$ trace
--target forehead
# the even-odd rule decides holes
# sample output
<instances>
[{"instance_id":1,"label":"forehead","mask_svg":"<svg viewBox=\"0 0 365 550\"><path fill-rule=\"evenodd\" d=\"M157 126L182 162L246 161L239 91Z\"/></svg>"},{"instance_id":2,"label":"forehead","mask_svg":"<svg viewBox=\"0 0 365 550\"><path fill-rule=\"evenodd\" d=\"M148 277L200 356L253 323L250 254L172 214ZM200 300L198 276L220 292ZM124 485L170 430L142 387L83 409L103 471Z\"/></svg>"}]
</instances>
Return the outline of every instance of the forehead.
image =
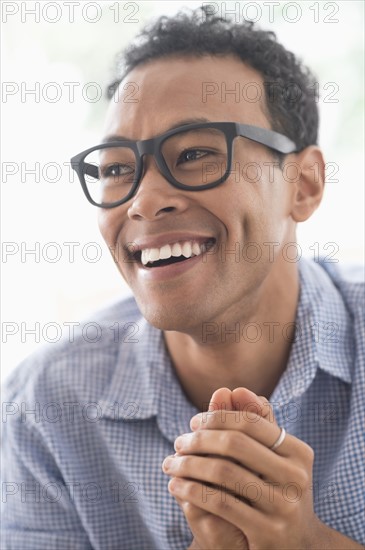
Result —
<instances>
[{"instance_id":1,"label":"forehead","mask_svg":"<svg viewBox=\"0 0 365 550\"><path fill-rule=\"evenodd\" d=\"M169 129L181 120L197 118L206 118L213 121L235 121L270 128L267 113L263 80L259 73L234 56L170 57L155 60L142 64L130 72L120 84L109 106L103 135L122 135L130 139L147 139Z\"/></svg>"}]
</instances>

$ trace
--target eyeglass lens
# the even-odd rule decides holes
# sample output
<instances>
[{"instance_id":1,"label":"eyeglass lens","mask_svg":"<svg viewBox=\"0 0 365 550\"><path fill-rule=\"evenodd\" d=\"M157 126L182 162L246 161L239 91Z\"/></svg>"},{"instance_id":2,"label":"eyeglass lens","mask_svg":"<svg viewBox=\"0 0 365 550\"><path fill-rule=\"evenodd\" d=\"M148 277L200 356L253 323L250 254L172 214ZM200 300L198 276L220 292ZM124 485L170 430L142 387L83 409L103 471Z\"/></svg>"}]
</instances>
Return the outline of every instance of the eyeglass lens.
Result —
<instances>
[{"instance_id":1,"label":"eyeglass lens","mask_svg":"<svg viewBox=\"0 0 365 550\"><path fill-rule=\"evenodd\" d=\"M209 184L219 180L225 173L227 169L227 143L225 134L219 130L211 128L198 129L180 132L169 137L161 144L161 152L169 172L166 176L172 176L178 183L192 187ZM97 149L87 155L84 160L84 172L85 180L89 193L94 201L99 204L111 204L119 201L127 196L136 180L137 171L137 161L134 151L129 147L120 146Z\"/></svg>"}]
</instances>

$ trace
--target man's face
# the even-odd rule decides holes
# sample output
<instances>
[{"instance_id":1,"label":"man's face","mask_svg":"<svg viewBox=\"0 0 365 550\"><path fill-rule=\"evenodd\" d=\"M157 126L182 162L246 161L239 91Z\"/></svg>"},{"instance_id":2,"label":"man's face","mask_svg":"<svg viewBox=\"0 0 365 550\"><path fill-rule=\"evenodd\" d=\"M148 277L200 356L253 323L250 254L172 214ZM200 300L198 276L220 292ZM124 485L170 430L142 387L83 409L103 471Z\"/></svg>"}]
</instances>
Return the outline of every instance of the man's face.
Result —
<instances>
[{"instance_id":1,"label":"man's face","mask_svg":"<svg viewBox=\"0 0 365 550\"><path fill-rule=\"evenodd\" d=\"M282 260L280 249L285 243L294 240L294 222L290 215L293 187L283 176L270 150L245 138L237 137L234 142L233 166L240 172L231 174L225 182L216 188L196 192L181 190L172 186L159 171L152 156L145 157L145 173L135 196L123 205L110 209L100 209L99 226L108 247L114 251L119 270L132 290L142 314L153 325L162 329L193 333L200 330L203 322L232 321L253 313L265 285L279 274L278 265ZM232 56L222 57L206 56L202 58L170 58L150 62L131 71L119 87L118 101L111 100L104 135L119 135L135 140L149 139L162 133L186 120L204 118L214 122L230 121L270 128L265 106L263 82L260 74ZM143 244L157 238L161 244L208 238L215 238L214 248L210 252L174 265L170 268L145 267L138 261L125 261L125 254L119 253L127 243ZM202 93L205 83L218 83L219 93L205 97ZM253 97L254 85L261 94L261 101L247 101ZM241 93L238 103L234 93L227 93L238 86ZM275 245L277 260L273 261L273 246L268 243L280 243L280 248Z\"/></svg>"}]
</instances>

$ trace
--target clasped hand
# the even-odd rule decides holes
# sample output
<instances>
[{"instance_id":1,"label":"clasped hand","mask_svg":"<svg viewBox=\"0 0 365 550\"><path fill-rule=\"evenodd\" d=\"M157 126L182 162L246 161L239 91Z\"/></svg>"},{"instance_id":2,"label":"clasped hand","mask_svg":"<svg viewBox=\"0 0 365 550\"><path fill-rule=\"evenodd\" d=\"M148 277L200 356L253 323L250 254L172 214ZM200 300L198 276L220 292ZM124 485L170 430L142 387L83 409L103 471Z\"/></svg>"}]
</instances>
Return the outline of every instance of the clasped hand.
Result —
<instances>
[{"instance_id":1,"label":"clasped hand","mask_svg":"<svg viewBox=\"0 0 365 550\"><path fill-rule=\"evenodd\" d=\"M274 418L270 402L244 388L238 388L232 391L222 387L214 393L207 412L199 414L192 418L190 425L192 432L179 436L175 441L176 454L166 458L163 463L163 471L171 477L168 488L183 510L194 538L190 549L289 549L311 548L321 523L313 511L312 472L314 453L310 446L292 435L287 434L282 444L275 450L270 449L277 440L281 431Z\"/></svg>"}]
</instances>

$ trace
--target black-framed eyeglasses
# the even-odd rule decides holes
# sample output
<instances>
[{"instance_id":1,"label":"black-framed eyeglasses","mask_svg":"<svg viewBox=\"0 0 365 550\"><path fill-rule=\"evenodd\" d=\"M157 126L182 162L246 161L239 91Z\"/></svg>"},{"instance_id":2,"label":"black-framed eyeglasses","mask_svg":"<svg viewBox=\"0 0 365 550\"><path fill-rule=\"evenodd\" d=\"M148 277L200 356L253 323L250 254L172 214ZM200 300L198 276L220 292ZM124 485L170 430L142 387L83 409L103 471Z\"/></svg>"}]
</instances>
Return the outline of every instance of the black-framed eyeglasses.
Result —
<instances>
[{"instance_id":1,"label":"black-framed eyeglasses","mask_svg":"<svg viewBox=\"0 0 365 550\"><path fill-rule=\"evenodd\" d=\"M297 151L296 144L287 137L274 131L254 126L232 122L209 122L189 124L176 128L150 139L137 141L127 140L110 141L90 148L71 158L71 166L77 173L86 197L93 205L104 208L116 207L128 201L136 192L144 172L143 157L148 154L153 156L161 173L171 185L180 189L192 191L199 191L213 188L223 183L228 177L232 169L233 142L235 138L240 136L264 145L277 152L287 154Z\"/></svg>"}]
</instances>

